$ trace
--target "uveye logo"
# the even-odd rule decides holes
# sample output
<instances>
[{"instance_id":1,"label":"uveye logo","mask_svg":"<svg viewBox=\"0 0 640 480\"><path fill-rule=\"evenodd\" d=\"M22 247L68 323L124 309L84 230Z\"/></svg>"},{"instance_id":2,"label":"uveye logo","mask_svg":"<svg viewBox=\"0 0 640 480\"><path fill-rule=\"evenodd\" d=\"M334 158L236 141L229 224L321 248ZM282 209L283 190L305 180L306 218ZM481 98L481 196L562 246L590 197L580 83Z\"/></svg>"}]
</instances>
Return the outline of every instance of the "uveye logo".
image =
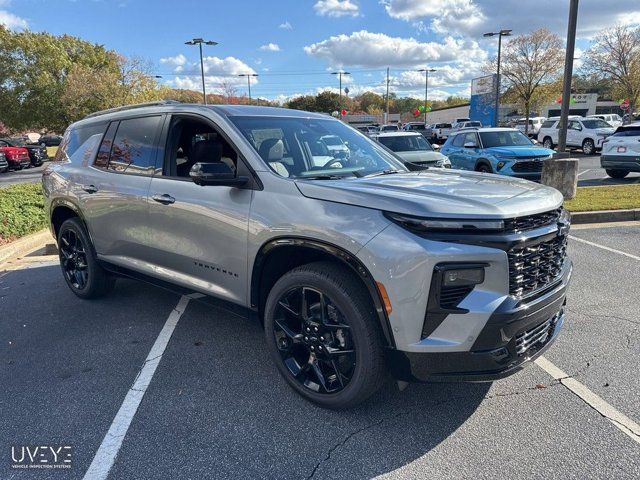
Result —
<instances>
[{"instance_id":1,"label":"uveye logo","mask_svg":"<svg viewBox=\"0 0 640 480\"><path fill-rule=\"evenodd\" d=\"M11 467L18 469L70 469L72 466L72 447L67 445L34 445L29 446L11 446Z\"/></svg>"}]
</instances>

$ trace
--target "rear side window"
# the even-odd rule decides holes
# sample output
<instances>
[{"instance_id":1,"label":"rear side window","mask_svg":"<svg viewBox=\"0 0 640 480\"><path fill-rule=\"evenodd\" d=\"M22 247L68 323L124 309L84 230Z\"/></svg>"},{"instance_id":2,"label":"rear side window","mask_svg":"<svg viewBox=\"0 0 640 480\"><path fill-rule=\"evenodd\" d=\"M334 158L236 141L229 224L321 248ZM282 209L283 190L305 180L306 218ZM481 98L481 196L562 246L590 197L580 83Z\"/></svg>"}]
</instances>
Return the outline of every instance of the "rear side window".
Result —
<instances>
[{"instance_id":1,"label":"rear side window","mask_svg":"<svg viewBox=\"0 0 640 480\"><path fill-rule=\"evenodd\" d=\"M109 170L122 173L153 175L155 171L157 151L156 141L162 117L158 116L129 119L120 121L111 149L108 166Z\"/></svg>"},{"instance_id":2,"label":"rear side window","mask_svg":"<svg viewBox=\"0 0 640 480\"><path fill-rule=\"evenodd\" d=\"M55 157L55 161L67 161L85 166L91 163L96 153L98 146L106 128L106 123L101 123L67 129L62 140Z\"/></svg>"},{"instance_id":3,"label":"rear side window","mask_svg":"<svg viewBox=\"0 0 640 480\"><path fill-rule=\"evenodd\" d=\"M109 157L110 155L114 137L118 126L118 122L112 122L109 126L100 146L98 153L94 162L94 166L100 168L106 169L108 167Z\"/></svg>"},{"instance_id":4,"label":"rear side window","mask_svg":"<svg viewBox=\"0 0 640 480\"><path fill-rule=\"evenodd\" d=\"M555 120L547 120L542 124L541 128L550 128L554 126Z\"/></svg>"}]
</instances>

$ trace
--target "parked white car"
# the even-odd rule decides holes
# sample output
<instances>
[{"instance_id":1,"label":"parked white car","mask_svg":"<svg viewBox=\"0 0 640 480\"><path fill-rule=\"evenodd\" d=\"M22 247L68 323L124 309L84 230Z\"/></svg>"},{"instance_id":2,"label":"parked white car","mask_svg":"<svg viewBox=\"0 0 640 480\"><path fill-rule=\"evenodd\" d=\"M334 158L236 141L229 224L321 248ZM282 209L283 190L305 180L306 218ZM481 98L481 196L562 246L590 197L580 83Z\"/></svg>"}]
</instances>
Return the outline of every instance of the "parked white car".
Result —
<instances>
[{"instance_id":1,"label":"parked white car","mask_svg":"<svg viewBox=\"0 0 640 480\"><path fill-rule=\"evenodd\" d=\"M432 139L436 141L446 141L451 132L452 128L452 124L448 123L437 123L432 125Z\"/></svg>"},{"instance_id":2,"label":"parked white car","mask_svg":"<svg viewBox=\"0 0 640 480\"><path fill-rule=\"evenodd\" d=\"M600 158L601 165L609 176L617 179L626 177L631 172L640 172L640 123L634 123L634 124L618 127L614 134L606 139L603 144L602 154Z\"/></svg>"},{"instance_id":3,"label":"parked white car","mask_svg":"<svg viewBox=\"0 0 640 480\"><path fill-rule=\"evenodd\" d=\"M546 117L530 117L528 121L528 129L527 126L527 118L522 118L516 121L516 128L523 133L531 137L536 137L541 127L546 120Z\"/></svg>"},{"instance_id":4,"label":"parked white car","mask_svg":"<svg viewBox=\"0 0 640 480\"><path fill-rule=\"evenodd\" d=\"M619 127L623 125L623 119L617 114L598 114L594 115L590 115L586 118L598 118L605 121L615 128Z\"/></svg>"},{"instance_id":5,"label":"parked white car","mask_svg":"<svg viewBox=\"0 0 640 480\"><path fill-rule=\"evenodd\" d=\"M591 155L602 149L603 142L606 138L614 133L615 129L606 122L598 118L574 117L569 118L568 122L567 137L567 147L580 148L585 155ZM546 148L553 149L558 142L558 136L560 120L557 119L552 122L548 121L543 124L538 133L538 141Z\"/></svg>"},{"instance_id":6,"label":"parked white car","mask_svg":"<svg viewBox=\"0 0 640 480\"><path fill-rule=\"evenodd\" d=\"M451 164L448 158L437 151L438 145L432 146L420 133L414 132L384 132L370 137L395 153L402 161L409 170L419 170L426 166L430 167L451 168Z\"/></svg>"},{"instance_id":7,"label":"parked white car","mask_svg":"<svg viewBox=\"0 0 640 480\"><path fill-rule=\"evenodd\" d=\"M464 122L460 122L453 124L452 128L450 133L452 133L465 128L482 128L482 126L481 122L477 121L462 121Z\"/></svg>"}]
</instances>

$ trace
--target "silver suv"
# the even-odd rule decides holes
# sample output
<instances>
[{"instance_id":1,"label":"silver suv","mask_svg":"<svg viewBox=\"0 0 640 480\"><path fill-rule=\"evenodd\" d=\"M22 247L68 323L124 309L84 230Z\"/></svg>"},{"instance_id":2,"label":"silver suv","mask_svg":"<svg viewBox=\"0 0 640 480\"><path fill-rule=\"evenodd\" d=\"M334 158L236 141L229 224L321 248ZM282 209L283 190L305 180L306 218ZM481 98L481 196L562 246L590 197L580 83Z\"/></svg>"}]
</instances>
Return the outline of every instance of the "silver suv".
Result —
<instances>
[{"instance_id":1,"label":"silver suv","mask_svg":"<svg viewBox=\"0 0 640 480\"><path fill-rule=\"evenodd\" d=\"M64 280L78 297L88 299L109 293L117 276L130 276L209 295L253 310L262 321L272 361L291 387L304 397L327 408L347 408L364 400L379 388L388 369L398 381L489 380L511 375L547 348L562 328L566 290L572 267L565 253L569 222L558 191L535 183L487 174L436 169L409 173L394 154L340 121L321 114L254 106L210 106L163 103L98 112L68 127L55 162L43 174L46 207L57 242ZM322 139L338 137L349 152L335 156Z\"/></svg>"}]
</instances>

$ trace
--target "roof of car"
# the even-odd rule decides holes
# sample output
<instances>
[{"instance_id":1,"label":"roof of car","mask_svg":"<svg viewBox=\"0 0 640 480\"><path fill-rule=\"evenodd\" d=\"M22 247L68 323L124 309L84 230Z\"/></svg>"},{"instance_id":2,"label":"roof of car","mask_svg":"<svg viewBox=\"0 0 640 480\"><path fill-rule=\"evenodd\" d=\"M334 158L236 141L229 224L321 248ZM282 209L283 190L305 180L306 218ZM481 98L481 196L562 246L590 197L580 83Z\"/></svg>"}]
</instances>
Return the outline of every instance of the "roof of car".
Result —
<instances>
[{"instance_id":1,"label":"roof of car","mask_svg":"<svg viewBox=\"0 0 640 480\"><path fill-rule=\"evenodd\" d=\"M455 131L451 134L455 135L459 133L464 133L473 131L478 132L488 132L511 131L520 131L514 128L502 127L466 127L468 128L463 128Z\"/></svg>"},{"instance_id":2,"label":"roof of car","mask_svg":"<svg viewBox=\"0 0 640 480\"><path fill-rule=\"evenodd\" d=\"M328 114L312 112L276 107L263 106L243 105L211 105L206 108L210 108L223 115L231 117L232 116L270 116L287 117L310 118L326 119L332 117Z\"/></svg>"},{"instance_id":3,"label":"roof of car","mask_svg":"<svg viewBox=\"0 0 640 480\"><path fill-rule=\"evenodd\" d=\"M391 132L381 132L374 135L376 137L386 137L407 136L421 136L423 135L417 132L403 131L393 131Z\"/></svg>"}]
</instances>

